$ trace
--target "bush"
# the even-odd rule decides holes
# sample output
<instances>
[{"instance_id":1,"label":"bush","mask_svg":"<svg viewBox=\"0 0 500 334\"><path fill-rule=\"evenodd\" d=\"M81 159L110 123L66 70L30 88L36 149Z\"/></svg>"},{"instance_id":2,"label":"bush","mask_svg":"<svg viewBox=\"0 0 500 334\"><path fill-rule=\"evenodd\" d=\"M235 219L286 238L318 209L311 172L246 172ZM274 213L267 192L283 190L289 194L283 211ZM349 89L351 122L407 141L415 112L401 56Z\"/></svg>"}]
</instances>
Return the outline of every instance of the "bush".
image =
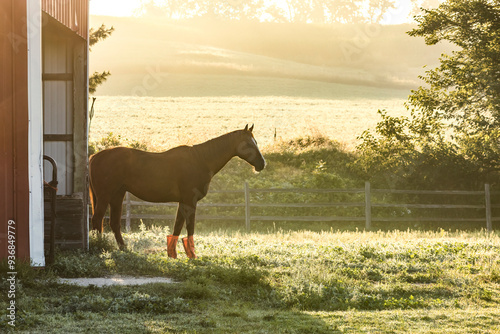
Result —
<instances>
[{"instance_id":1,"label":"bush","mask_svg":"<svg viewBox=\"0 0 500 334\"><path fill-rule=\"evenodd\" d=\"M136 149L147 151L148 149L147 144L140 142L136 140L131 140L123 139L120 135L116 135L109 131L108 135L95 142L89 142L89 156L94 154L105 149L121 146L125 146L130 147Z\"/></svg>"},{"instance_id":2,"label":"bush","mask_svg":"<svg viewBox=\"0 0 500 334\"><path fill-rule=\"evenodd\" d=\"M357 148L359 155L354 163L365 172L365 178L381 185L392 188L409 189L421 189L468 190L481 188L486 181L500 181L498 178L486 173L465 154L457 144L445 138L447 126L439 116L427 116L414 114L410 117L391 117L383 111L379 111L382 119L377 125L375 132L366 131L358 138L362 141Z\"/></svg>"}]
</instances>

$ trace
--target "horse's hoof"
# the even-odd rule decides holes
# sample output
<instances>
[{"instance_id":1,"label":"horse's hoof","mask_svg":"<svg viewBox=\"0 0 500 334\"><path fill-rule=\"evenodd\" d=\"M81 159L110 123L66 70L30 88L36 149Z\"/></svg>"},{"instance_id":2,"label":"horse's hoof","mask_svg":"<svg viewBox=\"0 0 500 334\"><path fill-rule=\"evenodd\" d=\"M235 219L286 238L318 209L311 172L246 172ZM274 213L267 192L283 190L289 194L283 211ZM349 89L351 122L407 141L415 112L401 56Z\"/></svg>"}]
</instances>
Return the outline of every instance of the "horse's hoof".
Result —
<instances>
[{"instance_id":1,"label":"horse's hoof","mask_svg":"<svg viewBox=\"0 0 500 334\"><path fill-rule=\"evenodd\" d=\"M197 258L196 253L195 255L195 250L193 237L192 235L181 239L183 243L183 244L186 254L190 260L191 259Z\"/></svg>"},{"instance_id":2,"label":"horse's hoof","mask_svg":"<svg viewBox=\"0 0 500 334\"><path fill-rule=\"evenodd\" d=\"M177 258L176 245L177 247L178 236L170 235L168 235L167 238L167 251L168 257L175 259Z\"/></svg>"}]
</instances>

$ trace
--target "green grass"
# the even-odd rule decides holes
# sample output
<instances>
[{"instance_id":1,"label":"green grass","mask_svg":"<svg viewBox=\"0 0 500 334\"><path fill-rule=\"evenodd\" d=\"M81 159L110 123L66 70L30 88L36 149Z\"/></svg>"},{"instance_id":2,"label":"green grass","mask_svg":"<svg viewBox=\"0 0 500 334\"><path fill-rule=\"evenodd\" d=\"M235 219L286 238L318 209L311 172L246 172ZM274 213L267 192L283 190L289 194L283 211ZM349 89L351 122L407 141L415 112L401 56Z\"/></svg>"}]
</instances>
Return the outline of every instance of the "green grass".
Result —
<instances>
[{"instance_id":1,"label":"green grass","mask_svg":"<svg viewBox=\"0 0 500 334\"><path fill-rule=\"evenodd\" d=\"M58 253L54 265L43 272L20 266L16 300L18 307L17 329L37 333L184 333L438 333L494 333L500 331L500 238L499 234L435 232L322 232L226 233L222 231L198 234L195 238L198 259L188 260L179 247L179 258L174 260L167 258L164 238L169 232L168 228L159 227L148 229L142 227L141 231L124 234L129 251L118 251L111 235L106 233L103 238L91 236L91 252ZM92 277L112 274L166 276L177 280L175 284L151 284L134 287L80 287L58 284L55 277ZM1 294L2 332L9 329L5 322L6 296Z\"/></svg>"}]
</instances>

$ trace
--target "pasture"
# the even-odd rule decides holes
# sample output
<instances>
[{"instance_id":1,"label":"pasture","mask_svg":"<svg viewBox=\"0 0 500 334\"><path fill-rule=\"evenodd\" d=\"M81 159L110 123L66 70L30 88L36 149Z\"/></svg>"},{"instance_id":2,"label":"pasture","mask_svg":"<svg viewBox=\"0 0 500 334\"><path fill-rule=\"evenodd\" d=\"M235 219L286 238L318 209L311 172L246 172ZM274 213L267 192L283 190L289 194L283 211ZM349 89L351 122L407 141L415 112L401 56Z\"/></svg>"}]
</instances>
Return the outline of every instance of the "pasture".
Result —
<instances>
[{"instance_id":1,"label":"pasture","mask_svg":"<svg viewBox=\"0 0 500 334\"><path fill-rule=\"evenodd\" d=\"M20 329L28 331L128 333L498 333L500 327L500 236L482 231L450 232L433 227L433 231L347 232L345 227L317 226L294 224L254 224L250 233L228 221L200 222L195 235L197 259L189 260L178 246L179 258L174 261L167 256L166 237L171 231L168 222L148 222L123 235L129 250L119 251L109 231L103 238L91 235L91 252L58 253L54 266L40 276L30 269L22 271ZM253 51L215 43L189 45L170 39L177 34L160 35L159 52L152 52L142 34L145 45L132 50L139 54L148 49L147 57L137 56L126 59L146 59L140 64L119 64L108 60L123 58L118 56L99 57L100 46L94 50L101 67L114 72L108 82L99 89L89 139L98 149L115 144L143 147L153 151L161 151L182 144L195 144L253 123L257 140L269 164L257 178L239 159L233 160L214 180L212 189L238 189L244 180L257 187L362 187L366 176L354 163L357 137L380 121L376 111L383 108L392 116L408 115L403 103L415 83L402 80L417 77L412 69L410 75L385 58L385 67L375 62L366 69L362 62L341 73L342 57L326 57L338 63L323 65L323 58L312 64L302 61L313 57L287 59L276 54L260 54L256 57ZM59 284L55 277L101 277L115 274L137 276L160 276L175 279L175 284L151 284L133 287L81 287ZM130 44L131 35L117 25L116 44L121 38ZM369 57L379 53L366 51L361 53ZM114 44L110 38L109 49L119 50ZM421 71L420 56L414 67ZM386 77L388 68L393 75L391 81ZM315 51L300 44L300 50ZM421 55L411 48L399 48Z\"/></svg>"},{"instance_id":2,"label":"pasture","mask_svg":"<svg viewBox=\"0 0 500 334\"><path fill-rule=\"evenodd\" d=\"M500 333L500 235L481 232L414 232L410 231L364 232L257 231L250 233L221 230L206 231L195 236L198 259L188 260L183 252L176 261L167 257L165 237L170 232L168 227L146 227L142 224L138 231L124 234L129 250L119 251L111 234L107 233L102 237L91 235L91 252L66 252L57 254L55 264L43 272L18 265L17 331L34 333L315 333ZM56 277L100 277L112 274L171 277L177 284L149 284L140 286L80 287L57 283ZM0 330L5 333L10 329L5 322L6 299L3 293L0 301L2 320Z\"/></svg>"},{"instance_id":3,"label":"pasture","mask_svg":"<svg viewBox=\"0 0 500 334\"><path fill-rule=\"evenodd\" d=\"M336 84L314 83L306 84L302 81L296 81L285 79L267 79L291 85L289 93L299 94L305 90L319 94L324 97L278 96L227 96L193 97L188 96L166 97L110 96L98 96L95 105L95 115L90 126L90 141L95 142L111 133L122 138L125 144L136 142L145 143L151 150L160 151L183 144L195 144L243 127L246 123L255 124L255 135L261 149L273 144L276 130L276 139L294 139L300 136L321 134L353 148L357 142L356 138L365 130L374 127L379 120L378 109L386 109L388 113L395 116L409 114L403 104L408 91ZM229 87L233 81L227 78L220 83Z\"/></svg>"},{"instance_id":4,"label":"pasture","mask_svg":"<svg viewBox=\"0 0 500 334\"><path fill-rule=\"evenodd\" d=\"M500 236L482 231L450 232L433 227L433 231L346 232L327 227L306 225L256 224L249 233L229 222L199 223L195 237L198 259L188 260L179 247L179 259L173 260L167 257L166 236L171 232L168 222L142 224L124 235L129 250L119 251L110 232L103 238L91 237L91 253L59 253L54 265L42 280L35 280L33 271L27 270L23 285L27 314L23 319L23 329L51 330L56 333L95 331L102 333L462 333L498 333L500 327ZM324 96L284 95L183 96L161 97L99 96L89 138L99 146L114 140L123 145L145 145L149 150L159 151L181 144L193 144L241 127L248 123L255 123L255 135L270 165L257 177L244 162L234 158L214 180L212 189L238 189L244 180L257 187L361 187L365 181L363 173L353 163L356 138L363 130L375 126L378 120L376 109L386 109L393 115L404 115L404 91L320 83L308 90ZM57 283L54 277L99 277L116 274L138 276L160 276L175 279L175 284L152 284L134 287L76 287ZM278 141L274 142L275 128Z\"/></svg>"}]
</instances>

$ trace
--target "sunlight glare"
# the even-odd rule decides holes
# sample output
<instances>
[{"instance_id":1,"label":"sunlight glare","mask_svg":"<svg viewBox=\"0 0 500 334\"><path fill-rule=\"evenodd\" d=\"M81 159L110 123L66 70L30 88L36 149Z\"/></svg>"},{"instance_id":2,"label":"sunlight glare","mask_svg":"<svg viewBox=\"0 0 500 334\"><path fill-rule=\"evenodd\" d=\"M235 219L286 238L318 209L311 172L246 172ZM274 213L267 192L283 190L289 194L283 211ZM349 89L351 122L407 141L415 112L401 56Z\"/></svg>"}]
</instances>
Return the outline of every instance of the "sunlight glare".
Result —
<instances>
[{"instance_id":1,"label":"sunlight glare","mask_svg":"<svg viewBox=\"0 0 500 334\"><path fill-rule=\"evenodd\" d=\"M410 19L411 5L411 0L399 0L395 2L396 8L389 10L384 16L380 24L385 24L387 25L407 23L412 20Z\"/></svg>"},{"instance_id":2,"label":"sunlight glare","mask_svg":"<svg viewBox=\"0 0 500 334\"><path fill-rule=\"evenodd\" d=\"M142 4L148 1L146 0L90 0L90 15L114 16L123 17L139 15ZM411 8L411 0L395 0L396 8L391 10L386 14L381 22L383 24L396 24L407 23L409 20L409 15ZM265 5L268 6L274 4L287 12L288 8L286 0L264 0ZM160 5L163 1L153 0L156 4ZM265 16L260 19L266 22L266 18Z\"/></svg>"},{"instance_id":3,"label":"sunlight glare","mask_svg":"<svg viewBox=\"0 0 500 334\"><path fill-rule=\"evenodd\" d=\"M90 15L115 16L120 16L124 17L129 16L133 16L135 11L141 7L142 0L90 0L90 5L89 9Z\"/></svg>"}]
</instances>

